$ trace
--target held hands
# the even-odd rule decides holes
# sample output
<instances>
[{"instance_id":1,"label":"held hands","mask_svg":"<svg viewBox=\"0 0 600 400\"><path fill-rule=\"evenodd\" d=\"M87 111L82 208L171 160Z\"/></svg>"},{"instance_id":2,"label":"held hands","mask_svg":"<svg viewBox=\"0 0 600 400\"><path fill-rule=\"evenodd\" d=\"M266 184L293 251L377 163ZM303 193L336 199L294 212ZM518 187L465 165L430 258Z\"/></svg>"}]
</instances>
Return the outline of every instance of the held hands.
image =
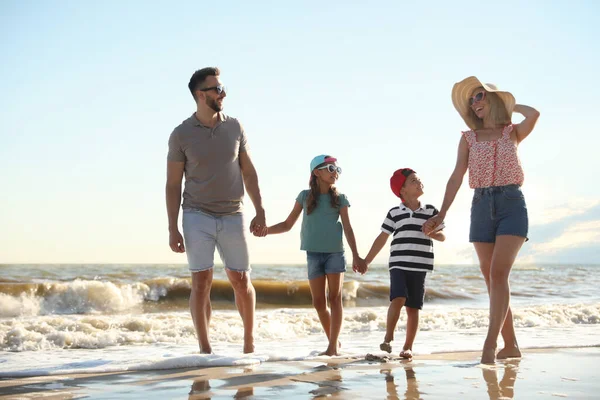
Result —
<instances>
[{"instance_id":1,"label":"held hands","mask_svg":"<svg viewBox=\"0 0 600 400\"><path fill-rule=\"evenodd\" d=\"M360 258L359 256L355 256L354 258L353 256L353 268L352 268L355 273L365 274L368 270L368 266L364 259Z\"/></svg>"},{"instance_id":2,"label":"held hands","mask_svg":"<svg viewBox=\"0 0 600 400\"><path fill-rule=\"evenodd\" d=\"M183 237L177 228L169 233L169 245L173 252L180 253L184 253L185 249Z\"/></svg>"},{"instance_id":3,"label":"held hands","mask_svg":"<svg viewBox=\"0 0 600 400\"><path fill-rule=\"evenodd\" d=\"M423 233L428 236L430 236L435 230L443 221L444 218L439 214L436 215L430 218L423 224L422 229Z\"/></svg>"},{"instance_id":4,"label":"held hands","mask_svg":"<svg viewBox=\"0 0 600 400\"><path fill-rule=\"evenodd\" d=\"M251 222L250 227L250 232L252 232L254 236L263 237L267 235L268 231L264 211L263 213L259 213L255 216Z\"/></svg>"}]
</instances>

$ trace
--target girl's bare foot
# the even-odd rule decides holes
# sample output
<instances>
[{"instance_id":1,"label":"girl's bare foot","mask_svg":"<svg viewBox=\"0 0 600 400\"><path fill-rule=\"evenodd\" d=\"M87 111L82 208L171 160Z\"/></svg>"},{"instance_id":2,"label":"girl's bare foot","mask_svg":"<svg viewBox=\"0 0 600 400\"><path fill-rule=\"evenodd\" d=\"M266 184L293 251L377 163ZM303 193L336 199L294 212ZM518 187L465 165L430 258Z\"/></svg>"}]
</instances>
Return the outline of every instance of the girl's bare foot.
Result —
<instances>
[{"instance_id":1,"label":"girl's bare foot","mask_svg":"<svg viewBox=\"0 0 600 400\"><path fill-rule=\"evenodd\" d=\"M482 350L481 364L495 364L495 357L496 359L495 350L497 350L493 347L484 347L483 352Z\"/></svg>"},{"instance_id":2,"label":"girl's bare foot","mask_svg":"<svg viewBox=\"0 0 600 400\"><path fill-rule=\"evenodd\" d=\"M501 350L500 350L496 356L497 359L518 358L522 357L520 350L517 346L512 346L514 347L506 347Z\"/></svg>"}]
</instances>

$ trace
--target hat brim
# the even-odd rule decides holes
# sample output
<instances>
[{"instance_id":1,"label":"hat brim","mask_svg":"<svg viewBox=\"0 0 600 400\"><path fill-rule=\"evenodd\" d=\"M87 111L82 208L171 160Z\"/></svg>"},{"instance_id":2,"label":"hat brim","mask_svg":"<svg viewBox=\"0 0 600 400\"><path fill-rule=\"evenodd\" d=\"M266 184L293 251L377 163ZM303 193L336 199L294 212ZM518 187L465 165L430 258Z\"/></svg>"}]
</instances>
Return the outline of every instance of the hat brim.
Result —
<instances>
[{"instance_id":1,"label":"hat brim","mask_svg":"<svg viewBox=\"0 0 600 400\"><path fill-rule=\"evenodd\" d=\"M454 85L452 91L452 101L454 106L461 116L469 128L474 130L477 126L472 116L469 111L470 107L469 103L469 99L476 88L482 87L488 92L492 92L497 94L503 102L509 117L511 116L515 105L515 98L510 92L498 90L494 85L484 83L474 76L470 76Z\"/></svg>"}]
</instances>

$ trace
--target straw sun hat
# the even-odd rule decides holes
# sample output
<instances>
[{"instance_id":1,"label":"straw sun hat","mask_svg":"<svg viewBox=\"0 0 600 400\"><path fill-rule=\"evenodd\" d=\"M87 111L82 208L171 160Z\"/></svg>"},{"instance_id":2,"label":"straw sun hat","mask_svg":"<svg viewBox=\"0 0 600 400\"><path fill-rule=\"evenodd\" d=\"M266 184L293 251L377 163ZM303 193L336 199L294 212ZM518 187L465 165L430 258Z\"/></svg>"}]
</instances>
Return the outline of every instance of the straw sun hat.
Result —
<instances>
[{"instance_id":1,"label":"straw sun hat","mask_svg":"<svg viewBox=\"0 0 600 400\"><path fill-rule=\"evenodd\" d=\"M452 91L452 101L454 106L468 126L472 129L476 129L477 127L469 110L470 109L469 100L474 90L479 87L483 87L488 92L492 92L497 94L503 102L506 108L509 118L511 115L515 105L515 97L509 92L499 90L496 85L488 83L482 83L479 79L474 76L470 76L454 85Z\"/></svg>"}]
</instances>

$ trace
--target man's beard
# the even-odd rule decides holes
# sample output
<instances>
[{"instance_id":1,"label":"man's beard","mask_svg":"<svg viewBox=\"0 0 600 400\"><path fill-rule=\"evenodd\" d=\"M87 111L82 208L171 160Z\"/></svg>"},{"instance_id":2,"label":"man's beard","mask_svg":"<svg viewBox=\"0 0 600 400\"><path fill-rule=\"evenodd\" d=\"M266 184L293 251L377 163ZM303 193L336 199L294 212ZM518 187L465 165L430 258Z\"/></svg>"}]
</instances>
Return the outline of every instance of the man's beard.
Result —
<instances>
[{"instance_id":1,"label":"man's beard","mask_svg":"<svg viewBox=\"0 0 600 400\"><path fill-rule=\"evenodd\" d=\"M213 110L213 111L218 112L222 111L222 106L219 105L216 100L215 100L211 98L207 98L206 103L207 106Z\"/></svg>"}]
</instances>

